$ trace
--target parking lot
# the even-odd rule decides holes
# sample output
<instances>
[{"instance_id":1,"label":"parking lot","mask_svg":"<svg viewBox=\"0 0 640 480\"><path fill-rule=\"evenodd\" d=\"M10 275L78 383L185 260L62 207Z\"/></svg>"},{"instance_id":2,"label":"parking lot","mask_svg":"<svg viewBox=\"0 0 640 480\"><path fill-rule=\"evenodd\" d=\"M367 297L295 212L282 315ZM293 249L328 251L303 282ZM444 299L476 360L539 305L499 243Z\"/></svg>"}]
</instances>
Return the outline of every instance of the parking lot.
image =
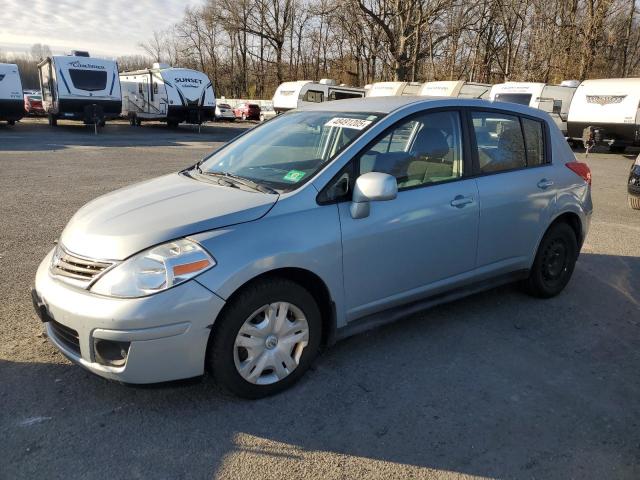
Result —
<instances>
[{"instance_id":1,"label":"parking lot","mask_svg":"<svg viewBox=\"0 0 640 480\"><path fill-rule=\"evenodd\" d=\"M91 128L63 122L54 130L42 120L29 120L10 128L0 126L0 478L87 478L289 478L328 479L359 478L640 478L640 212L628 208L625 183L635 152L620 156L597 150L586 158L593 172L594 214L590 232L572 280L564 292L551 300L532 299L511 285L473 296L341 342L326 351L297 386L273 398L250 402L223 395L208 379L143 387L124 386L97 377L70 363L46 341L28 294L38 265L75 211L90 199L116 188L186 167L253 124L214 124L200 129L184 126L172 131L157 123L134 128L125 123L109 124L95 136Z\"/></svg>"}]
</instances>

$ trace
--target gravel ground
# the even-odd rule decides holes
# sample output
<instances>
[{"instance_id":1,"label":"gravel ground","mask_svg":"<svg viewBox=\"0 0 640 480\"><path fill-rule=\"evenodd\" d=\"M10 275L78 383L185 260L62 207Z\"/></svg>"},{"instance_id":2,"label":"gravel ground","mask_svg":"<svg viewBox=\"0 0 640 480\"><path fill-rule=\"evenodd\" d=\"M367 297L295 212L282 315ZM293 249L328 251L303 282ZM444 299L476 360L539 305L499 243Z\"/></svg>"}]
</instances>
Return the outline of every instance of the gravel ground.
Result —
<instances>
[{"instance_id":1,"label":"gravel ground","mask_svg":"<svg viewBox=\"0 0 640 480\"><path fill-rule=\"evenodd\" d=\"M252 403L225 396L207 379L142 388L125 386L98 378L69 363L42 337L42 327L33 312L28 292L38 264L75 210L90 199L124 185L180 169L242 131L248 125L236 124L169 130L157 124L134 128L124 124L110 124L98 135L79 125L67 124L53 130L40 122L28 121L11 128L0 127L0 401L0 478L294 478L298 479L391 478L640 478L640 213L627 208L625 181L633 157L592 152L587 160L593 170L595 211L591 230L571 283L559 297L544 301L530 298L507 286L437 308L344 341L325 352L297 387L277 396Z\"/></svg>"}]
</instances>

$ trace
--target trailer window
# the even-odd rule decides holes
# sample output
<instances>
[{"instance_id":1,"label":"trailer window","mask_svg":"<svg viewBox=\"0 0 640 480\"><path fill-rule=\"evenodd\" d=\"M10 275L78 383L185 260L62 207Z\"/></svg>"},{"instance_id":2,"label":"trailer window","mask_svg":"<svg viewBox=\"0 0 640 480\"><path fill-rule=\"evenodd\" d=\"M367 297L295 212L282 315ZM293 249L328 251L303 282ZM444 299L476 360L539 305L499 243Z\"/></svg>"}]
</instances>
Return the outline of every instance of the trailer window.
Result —
<instances>
[{"instance_id":1,"label":"trailer window","mask_svg":"<svg viewBox=\"0 0 640 480\"><path fill-rule=\"evenodd\" d=\"M524 105L529 105L531 100L532 96L531 94L517 94L496 94L495 99L497 101L510 103L514 103Z\"/></svg>"},{"instance_id":2,"label":"trailer window","mask_svg":"<svg viewBox=\"0 0 640 480\"><path fill-rule=\"evenodd\" d=\"M143 85L142 83L138 83L138 92L139 94L143 94Z\"/></svg>"},{"instance_id":3,"label":"trailer window","mask_svg":"<svg viewBox=\"0 0 640 480\"><path fill-rule=\"evenodd\" d=\"M97 91L106 89L107 79L107 72L105 71L86 70L76 69L69 69L69 73L74 87L80 90L91 91Z\"/></svg>"},{"instance_id":4,"label":"trailer window","mask_svg":"<svg viewBox=\"0 0 640 480\"><path fill-rule=\"evenodd\" d=\"M358 93L339 91L332 91L329 96L329 101L337 100L353 98L362 98L363 96L362 94Z\"/></svg>"},{"instance_id":5,"label":"trailer window","mask_svg":"<svg viewBox=\"0 0 640 480\"><path fill-rule=\"evenodd\" d=\"M153 92L154 94L158 94L158 86L157 82L154 82L153 85Z\"/></svg>"},{"instance_id":6,"label":"trailer window","mask_svg":"<svg viewBox=\"0 0 640 480\"><path fill-rule=\"evenodd\" d=\"M303 101L316 103L320 103L324 101L324 93L321 91L312 90L308 90L305 94L303 98Z\"/></svg>"}]
</instances>

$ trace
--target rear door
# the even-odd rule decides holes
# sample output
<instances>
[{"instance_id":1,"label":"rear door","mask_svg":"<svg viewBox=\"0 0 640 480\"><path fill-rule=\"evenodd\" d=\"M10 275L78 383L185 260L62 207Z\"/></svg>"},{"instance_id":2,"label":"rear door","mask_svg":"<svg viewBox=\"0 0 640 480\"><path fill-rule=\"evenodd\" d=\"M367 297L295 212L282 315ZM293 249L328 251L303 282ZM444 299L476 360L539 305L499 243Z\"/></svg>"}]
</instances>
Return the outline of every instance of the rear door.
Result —
<instances>
[{"instance_id":1,"label":"rear door","mask_svg":"<svg viewBox=\"0 0 640 480\"><path fill-rule=\"evenodd\" d=\"M474 164L480 201L480 216L477 267L508 271L521 268L529 268L539 239L550 220L556 197L554 170L551 164L551 155L548 126L539 119L493 110L475 110L470 112L470 129L473 133Z\"/></svg>"}]
</instances>

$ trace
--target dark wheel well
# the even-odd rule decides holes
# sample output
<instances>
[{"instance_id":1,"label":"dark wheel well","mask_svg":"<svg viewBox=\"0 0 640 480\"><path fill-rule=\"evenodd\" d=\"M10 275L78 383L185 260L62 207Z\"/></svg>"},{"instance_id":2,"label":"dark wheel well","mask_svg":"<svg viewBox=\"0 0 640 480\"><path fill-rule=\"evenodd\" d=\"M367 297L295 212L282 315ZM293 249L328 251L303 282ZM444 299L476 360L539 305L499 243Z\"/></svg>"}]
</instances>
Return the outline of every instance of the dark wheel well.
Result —
<instances>
[{"instance_id":1,"label":"dark wheel well","mask_svg":"<svg viewBox=\"0 0 640 480\"><path fill-rule=\"evenodd\" d=\"M264 273L255 277L244 284L239 288L227 299L226 304L230 303L234 297L247 287L254 283L271 277L276 278L284 278L292 281L300 285L308 291L314 298L317 304L321 314L322 324L322 335L321 344L326 345L332 342L335 332L336 321L335 308L328 289L323 280L315 274L307 270L296 268L281 268ZM218 315L221 316L223 312Z\"/></svg>"},{"instance_id":2,"label":"dark wheel well","mask_svg":"<svg viewBox=\"0 0 640 480\"><path fill-rule=\"evenodd\" d=\"M583 237L582 234L582 227L580 219L577 214L571 212L567 212L557 217L549 228L553 225L560 223L565 223L569 225L575 233L577 243L579 250L582 246Z\"/></svg>"}]
</instances>

